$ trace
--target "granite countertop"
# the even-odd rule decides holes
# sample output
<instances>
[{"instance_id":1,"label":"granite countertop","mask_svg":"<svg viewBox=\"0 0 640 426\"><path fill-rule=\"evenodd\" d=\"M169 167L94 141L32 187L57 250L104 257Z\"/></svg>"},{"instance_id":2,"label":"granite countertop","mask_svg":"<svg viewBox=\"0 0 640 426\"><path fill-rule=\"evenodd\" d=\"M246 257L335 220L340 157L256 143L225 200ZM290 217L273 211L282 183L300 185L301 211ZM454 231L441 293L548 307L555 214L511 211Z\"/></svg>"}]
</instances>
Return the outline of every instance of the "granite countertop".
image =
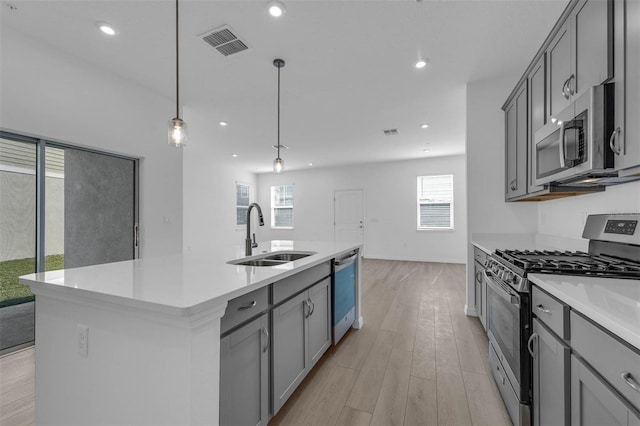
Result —
<instances>
[{"instance_id":1,"label":"granite countertop","mask_svg":"<svg viewBox=\"0 0 640 426\"><path fill-rule=\"evenodd\" d=\"M474 233L471 237L471 243L485 252L490 254L497 249L524 250L559 250L582 251L587 251L588 247L588 240L559 237L550 235L534 233L508 234L492 233Z\"/></svg>"},{"instance_id":2,"label":"granite countertop","mask_svg":"<svg viewBox=\"0 0 640 426\"><path fill-rule=\"evenodd\" d=\"M275 240L260 243L253 251L254 255L280 251L308 251L316 254L277 266L263 267L232 265L226 262L244 257L244 247L229 247L215 255L188 253L179 255L131 260L70 269L36 273L20 277L20 283L31 287L34 294L45 293L49 295L81 297L99 302L107 302L179 316L189 316L249 292L277 281L346 253L362 246L356 243L336 242L319 242Z\"/></svg>"},{"instance_id":3,"label":"granite countertop","mask_svg":"<svg viewBox=\"0 0 640 426\"><path fill-rule=\"evenodd\" d=\"M563 302L637 349L640 350L640 281L632 279L601 278L561 275L539 274L529 274L528 277L530 281Z\"/></svg>"}]
</instances>

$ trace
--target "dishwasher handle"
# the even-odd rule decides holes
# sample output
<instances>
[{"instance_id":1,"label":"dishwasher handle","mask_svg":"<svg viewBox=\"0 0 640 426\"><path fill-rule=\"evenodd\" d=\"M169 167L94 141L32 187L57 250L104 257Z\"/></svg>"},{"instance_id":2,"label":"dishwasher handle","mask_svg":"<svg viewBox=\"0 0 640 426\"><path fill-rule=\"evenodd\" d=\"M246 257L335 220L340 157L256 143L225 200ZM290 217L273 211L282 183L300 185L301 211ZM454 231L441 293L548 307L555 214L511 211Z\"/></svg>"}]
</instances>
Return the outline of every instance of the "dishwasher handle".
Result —
<instances>
[{"instance_id":1,"label":"dishwasher handle","mask_svg":"<svg viewBox=\"0 0 640 426\"><path fill-rule=\"evenodd\" d=\"M337 259L334 260L334 265L337 267L345 266L354 262L355 262L356 258L357 258L358 252L354 250L354 251L350 252L348 255L341 258Z\"/></svg>"}]
</instances>

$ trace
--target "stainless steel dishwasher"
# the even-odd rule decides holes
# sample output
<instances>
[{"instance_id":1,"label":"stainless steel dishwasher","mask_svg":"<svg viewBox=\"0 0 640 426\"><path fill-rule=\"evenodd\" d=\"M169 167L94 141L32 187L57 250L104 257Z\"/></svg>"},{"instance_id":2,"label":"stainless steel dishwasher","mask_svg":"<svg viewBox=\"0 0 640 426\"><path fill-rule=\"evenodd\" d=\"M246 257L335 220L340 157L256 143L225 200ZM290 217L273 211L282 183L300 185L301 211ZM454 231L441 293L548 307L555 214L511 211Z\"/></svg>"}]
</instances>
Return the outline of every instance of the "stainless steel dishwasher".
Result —
<instances>
[{"instance_id":1,"label":"stainless steel dishwasher","mask_svg":"<svg viewBox=\"0 0 640 426\"><path fill-rule=\"evenodd\" d=\"M337 344L355 321L355 292L357 280L357 275L356 263L358 255L358 250L354 250L342 257L334 260L334 276L332 292L333 328L333 345Z\"/></svg>"}]
</instances>

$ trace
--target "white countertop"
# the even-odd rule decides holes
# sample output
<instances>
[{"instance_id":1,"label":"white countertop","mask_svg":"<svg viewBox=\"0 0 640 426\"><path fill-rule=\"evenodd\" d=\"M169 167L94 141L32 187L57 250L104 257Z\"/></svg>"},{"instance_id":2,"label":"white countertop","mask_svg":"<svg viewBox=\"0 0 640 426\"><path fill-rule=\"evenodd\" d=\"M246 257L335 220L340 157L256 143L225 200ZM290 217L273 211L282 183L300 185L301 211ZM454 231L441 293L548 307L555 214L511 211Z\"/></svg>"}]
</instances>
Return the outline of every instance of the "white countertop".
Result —
<instances>
[{"instance_id":1,"label":"white countertop","mask_svg":"<svg viewBox=\"0 0 640 426\"><path fill-rule=\"evenodd\" d=\"M51 294L52 290L62 295L69 294L104 302L108 302L181 316L189 316L249 292L346 253L362 245L356 243L336 242L314 242L275 240L260 243L253 251L254 255L280 251L309 251L317 253L295 261L272 267L260 267L231 265L226 262L244 257L244 247L230 247L219 255L196 254L189 253L166 257L148 258L32 274L20 277L20 283L30 286L36 295L42 290Z\"/></svg>"},{"instance_id":2,"label":"white countertop","mask_svg":"<svg viewBox=\"0 0 640 426\"><path fill-rule=\"evenodd\" d=\"M530 281L598 324L636 348L640 351L640 281L632 279L594 278L575 276L539 274L529 274L528 277Z\"/></svg>"}]
</instances>

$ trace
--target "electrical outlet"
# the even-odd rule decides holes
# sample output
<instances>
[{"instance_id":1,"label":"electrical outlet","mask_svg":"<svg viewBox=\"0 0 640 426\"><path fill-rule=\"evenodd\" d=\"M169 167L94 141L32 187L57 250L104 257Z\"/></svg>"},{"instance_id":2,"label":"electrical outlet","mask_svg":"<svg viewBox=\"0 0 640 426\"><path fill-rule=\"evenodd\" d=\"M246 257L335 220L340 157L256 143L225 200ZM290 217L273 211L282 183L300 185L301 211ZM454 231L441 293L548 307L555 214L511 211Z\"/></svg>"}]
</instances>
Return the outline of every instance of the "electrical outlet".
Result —
<instances>
[{"instance_id":1,"label":"electrical outlet","mask_svg":"<svg viewBox=\"0 0 640 426\"><path fill-rule=\"evenodd\" d=\"M88 357L88 335L89 329L87 325L77 324L77 332L78 354L82 357Z\"/></svg>"}]
</instances>

